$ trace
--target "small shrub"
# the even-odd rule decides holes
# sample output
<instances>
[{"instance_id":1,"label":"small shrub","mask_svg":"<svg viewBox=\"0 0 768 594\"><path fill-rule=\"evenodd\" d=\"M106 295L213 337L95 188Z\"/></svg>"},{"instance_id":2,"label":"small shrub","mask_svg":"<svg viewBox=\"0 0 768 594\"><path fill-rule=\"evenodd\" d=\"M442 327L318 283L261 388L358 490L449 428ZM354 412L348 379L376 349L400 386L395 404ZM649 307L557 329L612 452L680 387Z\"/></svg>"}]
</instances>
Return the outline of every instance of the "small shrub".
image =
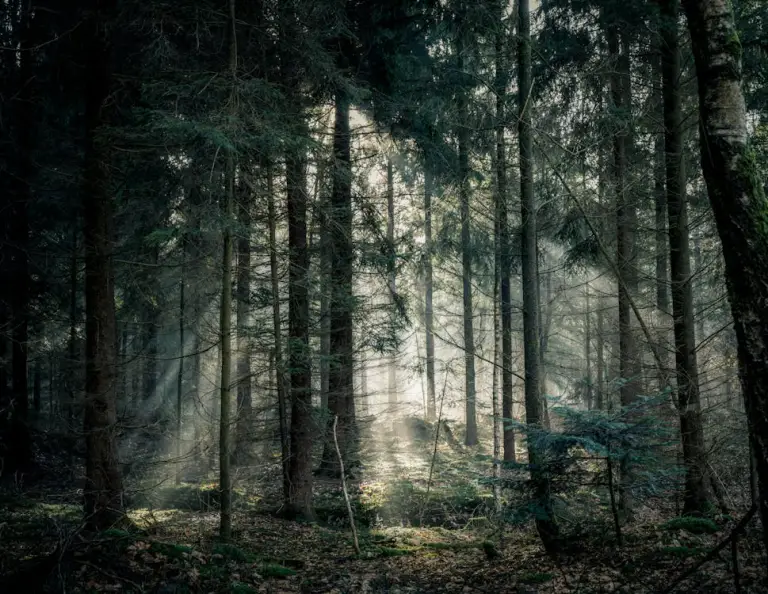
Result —
<instances>
[{"instance_id":1,"label":"small shrub","mask_svg":"<svg viewBox=\"0 0 768 594\"><path fill-rule=\"evenodd\" d=\"M265 563L262 567L260 572L263 577L270 578L283 578L296 575L297 572L287 567L274 563Z\"/></svg>"},{"instance_id":2,"label":"small shrub","mask_svg":"<svg viewBox=\"0 0 768 594\"><path fill-rule=\"evenodd\" d=\"M670 520L661 525L664 530L684 530L693 534L713 534L719 531L719 527L712 519L690 516L682 516Z\"/></svg>"},{"instance_id":3,"label":"small shrub","mask_svg":"<svg viewBox=\"0 0 768 594\"><path fill-rule=\"evenodd\" d=\"M181 559L187 554L191 553L193 549L188 546L171 543L153 542L150 547L149 552L157 554L161 554L171 559Z\"/></svg>"},{"instance_id":4,"label":"small shrub","mask_svg":"<svg viewBox=\"0 0 768 594\"><path fill-rule=\"evenodd\" d=\"M226 543L219 543L214 546L212 552L216 554L220 555L226 559L241 563L252 562L255 560L254 555L234 545Z\"/></svg>"}]
</instances>

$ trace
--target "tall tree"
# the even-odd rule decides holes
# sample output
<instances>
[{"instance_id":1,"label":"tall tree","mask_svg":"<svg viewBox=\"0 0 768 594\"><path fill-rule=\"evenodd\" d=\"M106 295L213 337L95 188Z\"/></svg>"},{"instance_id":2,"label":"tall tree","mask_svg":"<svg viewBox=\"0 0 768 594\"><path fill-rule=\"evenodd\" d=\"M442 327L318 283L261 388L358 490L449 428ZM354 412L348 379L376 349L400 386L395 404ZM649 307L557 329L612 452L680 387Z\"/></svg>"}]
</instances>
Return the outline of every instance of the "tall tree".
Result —
<instances>
[{"instance_id":1,"label":"tall tree","mask_svg":"<svg viewBox=\"0 0 768 594\"><path fill-rule=\"evenodd\" d=\"M85 254L86 366L84 413L84 429L86 437L86 476L84 488L84 508L87 525L96 530L103 530L115 524L122 516L122 482L119 470L115 435L117 422L115 405L117 336L114 295L111 193L109 171L110 147L103 135L105 127L111 123L115 102L109 100L113 87L113 61L116 1L112 0L91 0L83 32L83 57L89 68L85 91L85 119L86 129L82 187L82 204Z\"/></svg>"},{"instance_id":2,"label":"tall tree","mask_svg":"<svg viewBox=\"0 0 768 594\"><path fill-rule=\"evenodd\" d=\"M463 78L457 94L456 112L457 116L456 129L458 156L458 175L461 229L463 308L463 345L465 356L465 420L466 424L465 445L472 446L477 444L475 349L472 285L472 259L470 201L470 181L468 109L469 91L466 87L466 82ZM459 2L457 9L457 27L455 43L456 61L456 69L460 76L465 75L466 49L466 15L468 8L464 2Z\"/></svg>"},{"instance_id":3,"label":"tall tree","mask_svg":"<svg viewBox=\"0 0 768 594\"><path fill-rule=\"evenodd\" d=\"M244 463L249 459L253 431L251 359L251 276L251 190L243 187L238 203L238 227L240 234L237 244L237 345L238 352L237 367L237 439L234 453L238 463Z\"/></svg>"},{"instance_id":4,"label":"tall tree","mask_svg":"<svg viewBox=\"0 0 768 594\"><path fill-rule=\"evenodd\" d=\"M287 110L292 120L292 142L285 144L285 175L288 222L289 272L288 290L289 308L289 328L287 372L290 386L290 456L288 466L288 496L285 508L287 516L312 518L312 451L314 428L312 412L311 367L309 344L310 327L308 282L309 256L307 237L307 220L308 200L306 186L306 140L309 136L306 123L298 66L299 57L292 50L293 40L303 34L295 4L287 0L279 3L281 46L281 76L286 87Z\"/></svg>"},{"instance_id":5,"label":"tall tree","mask_svg":"<svg viewBox=\"0 0 768 594\"><path fill-rule=\"evenodd\" d=\"M686 470L683 514L704 514L708 509L710 504L705 482L706 455L700 405L698 370L695 339L693 297L691 281L688 216L685 192L685 174L683 162L682 119L680 82L681 77L678 22L679 18L679 0L661 0L661 51L665 138L666 202L668 211L671 285L676 361L677 395L684 465Z\"/></svg>"},{"instance_id":6,"label":"tall tree","mask_svg":"<svg viewBox=\"0 0 768 594\"><path fill-rule=\"evenodd\" d=\"M620 117L613 135L613 180L616 197L616 216L618 285L619 373L621 379L620 398L621 406L630 406L636 401L639 387L637 352L631 321L631 299L637 288L634 233L636 226L636 209L630 196L629 167L629 152L632 141L631 130L631 96L630 47L628 26L614 11L607 25L608 49L612 67L610 78L610 88L611 106ZM622 458L620 497L620 505L626 517L630 517L632 508L632 476L628 457Z\"/></svg>"},{"instance_id":7,"label":"tall tree","mask_svg":"<svg viewBox=\"0 0 768 594\"><path fill-rule=\"evenodd\" d=\"M236 161L234 148L230 148L226 156L225 189L223 211L222 285L220 311L220 351L221 355L220 376L219 459L219 487L221 495L220 526L220 538L226 542L231 536L231 399L232 341L232 264L233 252L232 221L236 196ZM236 120L238 113L237 69L238 65L237 40L236 0L229 0L228 44L229 48L228 66L230 81L229 108L232 121Z\"/></svg>"},{"instance_id":8,"label":"tall tree","mask_svg":"<svg viewBox=\"0 0 768 594\"><path fill-rule=\"evenodd\" d=\"M353 273L354 267L352 195L352 175L350 139L350 101L345 90L338 90L336 98L336 109L334 131L334 145L333 186L330 203L329 250L333 264L331 271L330 296L329 408L332 416L331 431L336 424L336 443L333 448L327 441L323 459L324 468L338 475L341 469L337 456L336 447L346 470L352 469L357 453L357 438L353 384L354 374L353 343Z\"/></svg>"},{"instance_id":9,"label":"tall tree","mask_svg":"<svg viewBox=\"0 0 768 594\"><path fill-rule=\"evenodd\" d=\"M426 416L428 421L434 421L436 417L435 361L434 324L433 299L432 232L432 208L433 176L427 165L424 170L424 223L425 243L424 247L425 303L426 362L427 398L427 407Z\"/></svg>"},{"instance_id":10,"label":"tall tree","mask_svg":"<svg viewBox=\"0 0 768 594\"><path fill-rule=\"evenodd\" d=\"M765 282L768 271L768 202L747 131L747 114L742 83L742 52L730 0L683 0L695 59L699 94L701 163L718 231L722 242L728 293L737 338L740 374L751 439L754 449L760 494L759 504L765 544L768 548L768 287Z\"/></svg>"},{"instance_id":11,"label":"tall tree","mask_svg":"<svg viewBox=\"0 0 768 594\"><path fill-rule=\"evenodd\" d=\"M504 57L507 52L507 31L504 21L504 2L499 2L496 11L496 27L494 43L496 112L496 144L495 149L496 207L498 214L499 242L499 272L502 346L502 416L507 421L503 423L504 459L508 461L516 461L514 428L510 421L513 417L512 326L511 276L511 246L508 211L506 147L505 135L506 129L506 108L508 76Z\"/></svg>"},{"instance_id":12,"label":"tall tree","mask_svg":"<svg viewBox=\"0 0 768 594\"><path fill-rule=\"evenodd\" d=\"M537 440L537 431L541 430L543 418L541 392L541 363L539 351L540 341L538 293L536 203L533 184L534 180L533 143L531 115L532 64L530 0L519 0L518 9L518 122L520 165L520 184L522 231L522 250L523 316L526 424L530 427L527 442L529 464L533 489L540 511L536 516L536 526L545 548L549 551L556 550L559 530L553 513L549 479L541 466L544 455Z\"/></svg>"},{"instance_id":13,"label":"tall tree","mask_svg":"<svg viewBox=\"0 0 768 594\"><path fill-rule=\"evenodd\" d=\"M387 240L389 257L387 263L387 278L390 305L394 311L396 303L397 288L396 283L396 261L395 238L395 212L394 189L394 171L392 158L390 154L387 159L386 173L387 177ZM397 370L397 353L393 351L388 357L387 368L387 388L388 402L391 408L390 414L396 414L394 407L398 401Z\"/></svg>"}]
</instances>

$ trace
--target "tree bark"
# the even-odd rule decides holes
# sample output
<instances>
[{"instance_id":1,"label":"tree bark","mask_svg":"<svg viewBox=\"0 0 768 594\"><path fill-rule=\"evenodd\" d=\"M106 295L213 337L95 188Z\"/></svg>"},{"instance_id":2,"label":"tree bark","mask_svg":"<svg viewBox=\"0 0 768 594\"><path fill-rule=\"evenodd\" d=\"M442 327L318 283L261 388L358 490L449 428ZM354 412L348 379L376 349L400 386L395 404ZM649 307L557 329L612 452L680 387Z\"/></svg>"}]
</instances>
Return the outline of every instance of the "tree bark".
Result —
<instances>
[{"instance_id":1,"label":"tree bark","mask_svg":"<svg viewBox=\"0 0 768 594\"><path fill-rule=\"evenodd\" d=\"M238 352L237 367L237 429L234 453L235 461L239 464L247 463L252 455L253 427L251 362L251 305L250 301L251 281L251 190L244 187L238 204L239 227L241 235L238 240L237 251L237 345Z\"/></svg>"},{"instance_id":2,"label":"tree bark","mask_svg":"<svg viewBox=\"0 0 768 594\"><path fill-rule=\"evenodd\" d=\"M695 60L699 92L701 161L710 201L723 247L728 292L738 344L740 374L750 432L753 440L760 493L759 509L762 519L764 542L768 548L768 286L765 282L768 274L768 201L755 161L753 149L749 146L746 119L747 115L742 85L741 48L729 0L684 0Z\"/></svg>"},{"instance_id":3,"label":"tree bark","mask_svg":"<svg viewBox=\"0 0 768 594\"><path fill-rule=\"evenodd\" d=\"M540 511L537 515L536 526L545 548L551 552L557 549L559 530L553 514L549 480L541 466L543 459L543 453L536 442L536 432L541 430L542 424L540 338L538 300L536 204L534 195L533 144L531 120L531 101L532 79L531 48L530 0L519 0L518 98L519 108L518 130L519 134L522 235L523 315L524 338L526 423L530 427L527 443L532 486Z\"/></svg>"},{"instance_id":4,"label":"tree bark","mask_svg":"<svg viewBox=\"0 0 768 594\"><path fill-rule=\"evenodd\" d=\"M87 526L95 530L103 530L115 524L123 515L122 484L117 457L115 392L117 339L114 297L111 196L109 173L110 148L99 136L100 129L109 124L112 108L107 103L112 87L111 38L115 5L114 0L94 1L84 32L86 36L84 52L88 70L85 92L85 113L86 131L82 196L83 222L85 251L86 370L84 412L84 430L86 437L86 475L84 487L84 509Z\"/></svg>"},{"instance_id":5,"label":"tree bark","mask_svg":"<svg viewBox=\"0 0 768 594\"><path fill-rule=\"evenodd\" d=\"M468 104L467 90L462 88L457 92L457 126L460 212L461 225L462 271L463 303L463 339L465 358L465 420L466 424L465 445L472 446L477 444L475 355L473 312L472 279L472 253L470 223L469 151ZM460 30L457 34L456 42L457 72L464 73L465 33Z\"/></svg>"},{"instance_id":6,"label":"tree bark","mask_svg":"<svg viewBox=\"0 0 768 594\"><path fill-rule=\"evenodd\" d=\"M290 457L290 446L287 413L287 390L284 367L282 339L282 325L280 301L279 272L277 260L277 250L276 233L277 223L273 182L272 166L266 159L263 166L266 172L269 233L269 252L273 323L273 345L277 399L277 406L281 452L281 462L283 482L283 494L286 501L289 497L289 475L288 468Z\"/></svg>"},{"instance_id":7,"label":"tree bark","mask_svg":"<svg viewBox=\"0 0 768 594\"><path fill-rule=\"evenodd\" d=\"M390 300L390 306L394 312L396 305L396 254L394 234L395 220L394 195L394 175L392 158L388 155L387 164L387 240L389 252L389 257L387 265L388 271L388 292ZM387 392L391 415L397 415L395 407L398 401L397 372L397 354L394 352L389 355L387 365Z\"/></svg>"},{"instance_id":8,"label":"tree bark","mask_svg":"<svg viewBox=\"0 0 768 594\"><path fill-rule=\"evenodd\" d=\"M231 393L232 347L232 266L233 250L232 227L235 200L236 166L234 149L230 149L227 155L226 166L226 189L223 208L222 287L220 317L220 347L221 357L220 380L219 456L220 522L219 536L224 541L231 539L231 475L230 471L231 457ZM229 24L228 28L229 46L230 103L231 117L237 117L237 46L236 23L236 0L229 0Z\"/></svg>"},{"instance_id":9,"label":"tree bark","mask_svg":"<svg viewBox=\"0 0 768 594\"><path fill-rule=\"evenodd\" d=\"M427 388L427 421L435 421L436 417L435 359L433 297L432 234L432 197L433 185L432 174L425 165L424 174L424 207L425 229L425 258L424 262L425 284L425 318L426 340L426 366Z\"/></svg>"},{"instance_id":10,"label":"tree bark","mask_svg":"<svg viewBox=\"0 0 768 594\"><path fill-rule=\"evenodd\" d=\"M508 78L507 67L505 63L507 32L503 22L505 2L499 2L497 8L495 42L495 66L496 124L495 170L496 178L496 208L498 215L499 256L498 260L500 292L501 334L502 349L501 356L501 392L503 424L504 461L516 461L515 434L511 421L513 417L512 324L511 280L511 243L509 225L509 215L505 131L506 133L506 107Z\"/></svg>"},{"instance_id":11,"label":"tree bark","mask_svg":"<svg viewBox=\"0 0 768 594\"><path fill-rule=\"evenodd\" d=\"M334 420L329 423L329 429L335 429L334 439L337 439L338 457L332 444L326 442L322 468L327 473L338 477L342 466L350 469L355 465L358 449L354 399L353 323L352 314L354 305L353 282L354 254L352 220L352 174L350 140L350 102L344 91L337 91L334 142L333 186L330 206L328 247L332 263L330 285L330 329L329 408ZM343 464L339 465L339 455L343 460ZM391 161L389 167L391 173Z\"/></svg>"},{"instance_id":12,"label":"tree bark","mask_svg":"<svg viewBox=\"0 0 768 594\"><path fill-rule=\"evenodd\" d=\"M609 55L613 66L610 78L611 99L613 108L623 116L613 136L613 174L616 196L617 265L620 276L618 280L619 372L622 382L619 390L620 402L623 407L630 406L636 401L638 393L637 360L636 346L631 323L630 293L636 293L637 281L634 258L634 229L637 214L629 196L628 169L628 152L631 141L630 130L631 108L629 44L625 25L610 23L607 31ZM631 518L633 506L631 485L632 481L629 459L625 455L620 466L619 505L625 518Z\"/></svg>"},{"instance_id":13,"label":"tree bark","mask_svg":"<svg viewBox=\"0 0 768 594\"><path fill-rule=\"evenodd\" d=\"M683 162L682 121L680 85L680 53L678 43L679 0L661 0L661 51L665 138L666 200L668 211L671 285L676 361L677 395L683 457L686 472L683 514L704 514L711 505L706 485L706 453L701 414L694 326L693 298L691 280L688 218L685 191L685 174Z\"/></svg>"}]
</instances>

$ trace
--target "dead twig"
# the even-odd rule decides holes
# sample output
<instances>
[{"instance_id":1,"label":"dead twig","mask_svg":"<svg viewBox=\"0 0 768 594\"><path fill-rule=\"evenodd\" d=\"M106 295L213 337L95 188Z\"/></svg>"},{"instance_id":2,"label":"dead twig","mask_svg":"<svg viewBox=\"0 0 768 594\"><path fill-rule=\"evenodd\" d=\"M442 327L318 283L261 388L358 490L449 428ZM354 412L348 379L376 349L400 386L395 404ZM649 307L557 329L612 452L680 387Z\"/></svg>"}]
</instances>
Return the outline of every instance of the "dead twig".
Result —
<instances>
[{"instance_id":1,"label":"dead twig","mask_svg":"<svg viewBox=\"0 0 768 594\"><path fill-rule=\"evenodd\" d=\"M340 472L342 489L346 504L349 518L350 525L353 537L354 550L359 557L361 554L354 516L347 489L344 465L337 437L337 429L338 415L334 416L333 431L333 435L335 447L340 466Z\"/></svg>"}]
</instances>

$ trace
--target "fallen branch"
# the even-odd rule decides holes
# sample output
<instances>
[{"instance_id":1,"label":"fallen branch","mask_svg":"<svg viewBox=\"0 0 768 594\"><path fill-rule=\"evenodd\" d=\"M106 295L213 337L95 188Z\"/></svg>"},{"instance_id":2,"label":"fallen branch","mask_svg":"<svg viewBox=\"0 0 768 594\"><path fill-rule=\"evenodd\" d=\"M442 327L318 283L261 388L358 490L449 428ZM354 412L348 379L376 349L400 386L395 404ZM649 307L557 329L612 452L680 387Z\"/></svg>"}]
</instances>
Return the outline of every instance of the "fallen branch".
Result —
<instances>
[{"instance_id":1,"label":"fallen branch","mask_svg":"<svg viewBox=\"0 0 768 594\"><path fill-rule=\"evenodd\" d=\"M349 518L350 525L353 537L354 550L359 557L361 554L355 522L354 516L349 497L346 484L345 471L343 461L337 438L337 429L338 415L334 416L333 431L333 435L335 447L340 466L340 472L342 489L346 504Z\"/></svg>"},{"instance_id":2,"label":"fallen branch","mask_svg":"<svg viewBox=\"0 0 768 594\"><path fill-rule=\"evenodd\" d=\"M743 531L756 512L757 508L754 504L745 515L738 523L727 537L723 540L702 559L672 582L665 590L661 591L661 594L668 594L674 590L678 585L696 573L701 566L713 559L723 550Z\"/></svg>"}]
</instances>

